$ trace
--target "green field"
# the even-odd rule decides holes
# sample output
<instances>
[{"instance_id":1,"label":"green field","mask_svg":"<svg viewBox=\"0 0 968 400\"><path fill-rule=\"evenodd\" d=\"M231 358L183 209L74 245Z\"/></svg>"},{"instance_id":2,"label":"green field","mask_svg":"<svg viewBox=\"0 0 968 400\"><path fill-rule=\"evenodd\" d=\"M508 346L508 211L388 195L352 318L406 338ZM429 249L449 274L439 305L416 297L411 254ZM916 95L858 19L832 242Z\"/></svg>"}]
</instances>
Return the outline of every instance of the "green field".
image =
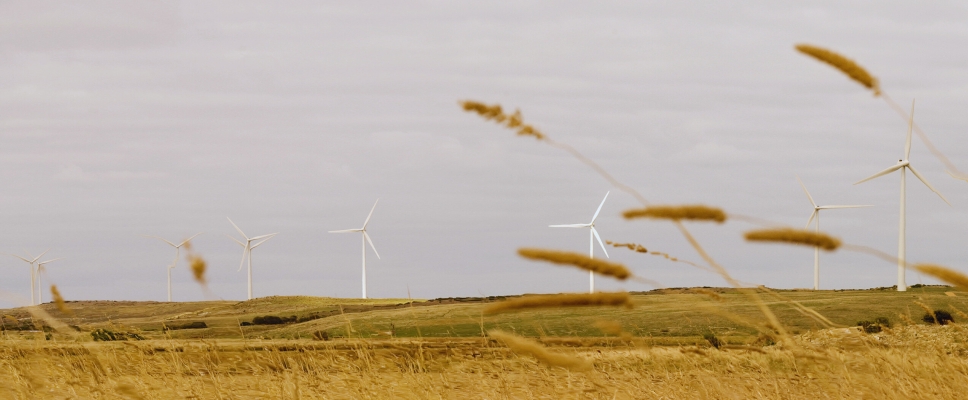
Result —
<instances>
[{"instance_id":1,"label":"green field","mask_svg":"<svg viewBox=\"0 0 968 400\"><path fill-rule=\"evenodd\" d=\"M596 307L542 309L486 316L481 314L484 305L502 298L456 298L427 300L387 299L344 299L298 296L275 296L240 302L227 301L179 302L81 301L67 303L74 316L63 315L50 302L39 307L84 332L99 329L137 333L147 339L308 339L325 333L326 338L466 338L481 337L484 331L496 328L526 336L578 338L606 336L594 326L598 320L619 321L626 332L637 338L656 344L693 344L704 335L711 333L731 343L750 343L760 334L749 322L766 324L753 299L735 289L712 288L707 289L665 289L633 294L633 309ZM854 326L859 321L884 317L895 323L905 319L920 321L925 312L919 302L935 309L948 310L961 322L957 310L968 311L968 298L946 286L924 286L901 292L885 289L831 291L781 290L759 294L788 330L795 334L823 328L823 324L795 306L794 302L818 312L838 326ZM275 316L287 320L283 325L249 325L256 317ZM2 314L26 321L31 317L26 309L0 309ZM31 335L27 332L11 330L10 318L4 318L7 335ZM178 329L194 322L204 322L206 327L199 329Z\"/></svg>"}]
</instances>

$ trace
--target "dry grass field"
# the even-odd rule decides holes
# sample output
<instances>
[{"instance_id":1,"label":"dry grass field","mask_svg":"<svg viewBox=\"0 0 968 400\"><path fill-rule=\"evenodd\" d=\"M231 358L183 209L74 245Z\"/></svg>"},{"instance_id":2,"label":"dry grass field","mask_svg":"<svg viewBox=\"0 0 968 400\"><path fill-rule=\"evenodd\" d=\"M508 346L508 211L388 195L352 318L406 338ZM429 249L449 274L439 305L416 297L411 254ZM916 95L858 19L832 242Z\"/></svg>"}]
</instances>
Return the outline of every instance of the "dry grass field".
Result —
<instances>
[{"instance_id":1,"label":"dry grass field","mask_svg":"<svg viewBox=\"0 0 968 400\"><path fill-rule=\"evenodd\" d=\"M68 302L74 316L61 315L51 303L40 306L75 329L59 332L5 330L0 338L0 398L129 398L140 399L200 398L429 398L504 399L535 398L964 398L968 390L968 338L959 310L968 310L965 294L946 287L920 287L904 293L887 290L827 291L784 291L761 295L791 333L789 340L764 334L730 319L762 320L753 302L733 289L665 289L632 296L634 308L579 307L481 315L485 303L499 299L448 299L429 301L336 299L303 297L271 297L242 302L158 303L146 302ZM495 328L533 338L548 351L592 363L592 370L576 371L550 365L482 334ZM957 323L942 326L923 323L923 306L950 310ZM892 326L876 333L865 333L854 324L879 317L889 318ZM240 325L264 315L295 316L297 321L276 325ZM794 308L794 301L823 313L837 327L829 328ZM137 334L124 340L94 341L91 332L100 329ZM27 318L25 309L0 310L9 329L15 318ZM161 330L163 324L173 327L191 322L206 322L206 328ZM623 333L604 333L600 321L618 322ZM720 341L715 348L708 338Z\"/></svg>"}]
</instances>

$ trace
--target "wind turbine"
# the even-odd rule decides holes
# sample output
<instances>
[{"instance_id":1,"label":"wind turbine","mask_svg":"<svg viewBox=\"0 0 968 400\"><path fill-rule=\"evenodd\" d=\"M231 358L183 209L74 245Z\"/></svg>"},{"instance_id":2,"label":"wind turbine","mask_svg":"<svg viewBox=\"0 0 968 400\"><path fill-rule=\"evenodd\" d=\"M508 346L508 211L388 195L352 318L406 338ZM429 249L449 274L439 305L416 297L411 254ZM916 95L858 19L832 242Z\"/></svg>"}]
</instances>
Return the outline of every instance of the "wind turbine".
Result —
<instances>
[{"instance_id":1,"label":"wind turbine","mask_svg":"<svg viewBox=\"0 0 968 400\"><path fill-rule=\"evenodd\" d=\"M950 202L937 190L931 185L926 180L919 172L910 165L909 156L911 148L914 108L914 101L912 101L912 105L903 159L899 160L897 164L860 181L856 182L855 185L890 173L901 169L900 208L899 229L898 262L898 276L897 291L906 291L905 270L906 264L905 253L906 247L905 240L906 206L905 208L906 186L906 170L910 170L915 177L916 177L950 206Z\"/></svg>"},{"instance_id":2,"label":"wind turbine","mask_svg":"<svg viewBox=\"0 0 968 400\"><path fill-rule=\"evenodd\" d=\"M180 256L180 248L184 245L189 242L197 236L201 234L200 232L183 241L177 245L167 240L157 236L143 235L144 237L151 238L155 238L163 241L176 249L176 255L172 263L168 268L167 274L168 290L167 292L168 296L168 302L172 302L171 287L171 271L176 265Z\"/></svg>"},{"instance_id":3,"label":"wind turbine","mask_svg":"<svg viewBox=\"0 0 968 400\"><path fill-rule=\"evenodd\" d=\"M380 257L371 240L366 231L366 227L379 200L378 198L364 222L363 227L358 229L354 229L331 231L328 233L337 233L362 232L362 298L367 299L366 288L366 244L368 243L378 258L379 260Z\"/></svg>"},{"instance_id":4,"label":"wind turbine","mask_svg":"<svg viewBox=\"0 0 968 400\"><path fill-rule=\"evenodd\" d=\"M871 207L871 205L840 205L818 206L799 177L797 175L797 179L814 208L814 210L809 219L805 227L808 228L815 217L817 221L816 226L816 230L819 234L820 216L820 210L829 209L861 208L866 207ZM814 278L814 290L819 290L819 246L815 247Z\"/></svg>"},{"instance_id":5,"label":"wind turbine","mask_svg":"<svg viewBox=\"0 0 968 400\"><path fill-rule=\"evenodd\" d=\"M46 270L45 265L51 262L63 259L63 257L41 262L37 264L37 290L38 304L43 304L42 297L43 292L41 282L41 275L46 276Z\"/></svg>"},{"instance_id":6,"label":"wind turbine","mask_svg":"<svg viewBox=\"0 0 968 400\"><path fill-rule=\"evenodd\" d=\"M549 227L574 228L590 228L590 250L589 254L590 258L594 258L594 240L597 239L606 257L609 257L600 237L595 228L595 222L610 191L606 193L605 197L593 216L590 223L584 224L549 225ZM589 293L594 293L594 273L590 271L589 274Z\"/></svg>"},{"instance_id":7,"label":"wind turbine","mask_svg":"<svg viewBox=\"0 0 968 400\"><path fill-rule=\"evenodd\" d=\"M228 220L243 237L245 240L245 244L229 235L231 239L243 247L242 259L239 270L240 272L248 259L248 272L247 270L248 281L247 292L249 301L252 299L252 280L251 257L252 250L262 244L263 244L279 233L273 233L249 238L244 233L231 219L227 217ZM251 245L253 241L258 241L258 243Z\"/></svg>"},{"instance_id":8,"label":"wind turbine","mask_svg":"<svg viewBox=\"0 0 968 400\"><path fill-rule=\"evenodd\" d=\"M35 263L49 251L48 249L36 257L26 258L13 254L3 253L5 254L14 257L18 258L29 264L30 270L30 284L31 298L30 300L32 306L38 304L35 302L36 298L35 290L37 285L37 278L35 268ZM25 251L27 257L31 257L29 253ZM45 262L50 262L54 260L50 260Z\"/></svg>"}]
</instances>

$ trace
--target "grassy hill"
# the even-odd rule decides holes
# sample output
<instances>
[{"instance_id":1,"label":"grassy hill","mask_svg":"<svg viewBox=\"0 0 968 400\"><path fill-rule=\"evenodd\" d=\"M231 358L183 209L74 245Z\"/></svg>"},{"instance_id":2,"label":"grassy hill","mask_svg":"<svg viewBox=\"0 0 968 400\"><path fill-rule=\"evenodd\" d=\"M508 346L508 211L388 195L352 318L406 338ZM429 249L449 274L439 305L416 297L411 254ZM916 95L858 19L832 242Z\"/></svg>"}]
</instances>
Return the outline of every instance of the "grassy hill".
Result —
<instances>
[{"instance_id":1,"label":"grassy hill","mask_svg":"<svg viewBox=\"0 0 968 400\"><path fill-rule=\"evenodd\" d=\"M174 338L221 338L307 339L324 332L327 337L385 338L390 337L480 337L487 329L498 328L528 336L580 337L600 337L605 335L594 325L599 320L618 321L626 332L657 344L691 343L710 333L734 343L751 342L759 333L747 323L766 323L754 300L734 289L711 288L707 289L665 289L633 294L633 309L596 307L547 309L483 316L481 311L484 305L502 298L456 298L427 300L387 299L344 299L301 296L274 296L239 302L229 301L179 302L80 301L67 303L75 315L65 316L49 303L39 307L82 330L104 329L138 332L147 339ZM817 311L836 325L853 326L859 321L885 317L895 323L903 319L919 321L925 312L919 303L951 312L957 321L961 319L955 309L968 312L968 297L945 286L924 286L901 292L885 289L834 291L783 290L773 294L761 293L760 297L794 334L824 327L822 323L796 307L796 303ZM1 314L24 320L30 316L24 308L0 310ZM250 325L253 321L265 317L278 317L284 324ZM178 329L203 322L206 327L198 329Z\"/></svg>"}]
</instances>

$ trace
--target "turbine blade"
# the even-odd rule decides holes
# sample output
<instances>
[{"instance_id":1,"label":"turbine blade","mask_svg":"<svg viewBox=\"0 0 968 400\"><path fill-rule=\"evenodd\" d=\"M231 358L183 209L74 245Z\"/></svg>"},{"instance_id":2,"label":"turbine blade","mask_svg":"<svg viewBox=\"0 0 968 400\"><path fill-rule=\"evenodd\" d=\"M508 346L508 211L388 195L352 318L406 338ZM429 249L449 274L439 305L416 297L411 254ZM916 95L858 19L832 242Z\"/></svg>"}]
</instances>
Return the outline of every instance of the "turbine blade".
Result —
<instances>
[{"instance_id":1,"label":"turbine blade","mask_svg":"<svg viewBox=\"0 0 968 400\"><path fill-rule=\"evenodd\" d=\"M356 232L360 232L364 231L361 229L349 229L347 230L343 230L329 231L329 233L342 233Z\"/></svg>"},{"instance_id":2,"label":"turbine blade","mask_svg":"<svg viewBox=\"0 0 968 400\"><path fill-rule=\"evenodd\" d=\"M956 174L951 171L946 169L946 173L953 178L964 181L968 181L968 177L966 177L962 175Z\"/></svg>"},{"instance_id":3,"label":"turbine blade","mask_svg":"<svg viewBox=\"0 0 968 400\"><path fill-rule=\"evenodd\" d=\"M63 257L58 258L52 259L38 263L39 266L42 266L46 264L51 262L61 260L65 258Z\"/></svg>"},{"instance_id":4,"label":"turbine blade","mask_svg":"<svg viewBox=\"0 0 968 400\"><path fill-rule=\"evenodd\" d=\"M887 174L895 171L901 168L903 168L904 164L900 164L888 168L871 176L854 183L856 185L873 179Z\"/></svg>"},{"instance_id":5,"label":"turbine blade","mask_svg":"<svg viewBox=\"0 0 968 400\"><path fill-rule=\"evenodd\" d=\"M156 236L148 235L142 235L143 237L150 238L155 238L161 240L170 245L174 247L178 247L176 245L171 242L166 240L166 239Z\"/></svg>"},{"instance_id":6,"label":"turbine blade","mask_svg":"<svg viewBox=\"0 0 968 400\"><path fill-rule=\"evenodd\" d=\"M854 208L858 208L873 207L873 205L832 205L828 206L820 206L819 209L837 209Z\"/></svg>"},{"instance_id":7,"label":"turbine blade","mask_svg":"<svg viewBox=\"0 0 968 400\"><path fill-rule=\"evenodd\" d=\"M240 262L240 266L237 272L241 271L245 263L247 253L248 253L249 248L246 246L243 250L242 257L242 261Z\"/></svg>"},{"instance_id":8,"label":"turbine blade","mask_svg":"<svg viewBox=\"0 0 968 400\"><path fill-rule=\"evenodd\" d=\"M364 231L363 233L364 237L369 244L371 248L377 256L379 260L380 258L380 257L368 234Z\"/></svg>"},{"instance_id":9,"label":"turbine blade","mask_svg":"<svg viewBox=\"0 0 968 400\"><path fill-rule=\"evenodd\" d=\"M363 225L363 228L364 230L367 225L379 200L378 198L376 202L375 202L373 207L372 207L370 212Z\"/></svg>"},{"instance_id":10,"label":"turbine blade","mask_svg":"<svg viewBox=\"0 0 968 400\"><path fill-rule=\"evenodd\" d=\"M200 232L196 234L183 241L177 246L175 247L180 247L191 241L193 239L199 235L203 233L201 232Z\"/></svg>"},{"instance_id":11,"label":"turbine blade","mask_svg":"<svg viewBox=\"0 0 968 400\"><path fill-rule=\"evenodd\" d=\"M251 246L250 251L253 249L266 242L273 238L276 235L274 234L272 235L270 235L265 239L256 244Z\"/></svg>"},{"instance_id":12,"label":"turbine blade","mask_svg":"<svg viewBox=\"0 0 968 400\"><path fill-rule=\"evenodd\" d=\"M229 236L231 235L225 235L237 243L241 246L245 247L245 244L238 240L233 237Z\"/></svg>"},{"instance_id":13,"label":"turbine blade","mask_svg":"<svg viewBox=\"0 0 968 400\"><path fill-rule=\"evenodd\" d=\"M24 261L24 262L31 263L31 261L25 258L18 255L6 253L0 253L1 254L10 256L18 258Z\"/></svg>"},{"instance_id":14,"label":"turbine blade","mask_svg":"<svg viewBox=\"0 0 968 400\"><path fill-rule=\"evenodd\" d=\"M597 240L601 247L607 258L610 258L604 245L597 231L594 227L591 227L591 231Z\"/></svg>"},{"instance_id":15,"label":"turbine blade","mask_svg":"<svg viewBox=\"0 0 968 400\"><path fill-rule=\"evenodd\" d=\"M908 160L909 158L911 148L914 112L914 99L912 99L911 111L909 115L909 128L907 134L905 148L905 160Z\"/></svg>"},{"instance_id":16,"label":"turbine blade","mask_svg":"<svg viewBox=\"0 0 968 400\"><path fill-rule=\"evenodd\" d=\"M603 199L603 200L593 216L592 220L591 220L590 224L593 224L597 218L608 196L610 192L611 191L608 191Z\"/></svg>"},{"instance_id":17,"label":"turbine blade","mask_svg":"<svg viewBox=\"0 0 968 400\"><path fill-rule=\"evenodd\" d=\"M567 228L571 228L588 227L592 225L588 224L567 224L565 225L549 225L549 227L554 227L563 228L561 227Z\"/></svg>"},{"instance_id":18,"label":"turbine blade","mask_svg":"<svg viewBox=\"0 0 968 400\"><path fill-rule=\"evenodd\" d=\"M926 185L929 189L935 193L944 201L950 206L951 204L942 194L929 183L927 181L923 176L919 173L909 164L908 167L914 175Z\"/></svg>"},{"instance_id":19,"label":"turbine blade","mask_svg":"<svg viewBox=\"0 0 968 400\"><path fill-rule=\"evenodd\" d=\"M244 233L231 219L227 217L227 218L229 221L235 228L244 238L248 239L248 238Z\"/></svg>"},{"instance_id":20,"label":"turbine blade","mask_svg":"<svg viewBox=\"0 0 968 400\"><path fill-rule=\"evenodd\" d=\"M277 232L275 233L274 233L258 236L251 238L248 239L251 241L257 240L261 239L274 236L278 234L278 232Z\"/></svg>"},{"instance_id":21,"label":"turbine blade","mask_svg":"<svg viewBox=\"0 0 968 400\"><path fill-rule=\"evenodd\" d=\"M818 207L817 206L814 200L810 194L802 181L799 177L800 176L796 176L799 183L811 203L814 207Z\"/></svg>"},{"instance_id":22,"label":"turbine blade","mask_svg":"<svg viewBox=\"0 0 968 400\"><path fill-rule=\"evenodd\" d=\"M805 226L805 229L810 227L811 224L813 220L817 215L818 214L818 210L815 208L809 219Z\"/></svg>"},{"instance_id":23,"label":"turbine blade","mask_svg":"<svg viewBox=\"0 0 968 400\"><path fill-rule=\"evenodd\" d=\"M35 262L46 254L51 249L47 249L49 250L46 250L42 253L33 259L34 263Z\"/></svg>"}]
</instances>

